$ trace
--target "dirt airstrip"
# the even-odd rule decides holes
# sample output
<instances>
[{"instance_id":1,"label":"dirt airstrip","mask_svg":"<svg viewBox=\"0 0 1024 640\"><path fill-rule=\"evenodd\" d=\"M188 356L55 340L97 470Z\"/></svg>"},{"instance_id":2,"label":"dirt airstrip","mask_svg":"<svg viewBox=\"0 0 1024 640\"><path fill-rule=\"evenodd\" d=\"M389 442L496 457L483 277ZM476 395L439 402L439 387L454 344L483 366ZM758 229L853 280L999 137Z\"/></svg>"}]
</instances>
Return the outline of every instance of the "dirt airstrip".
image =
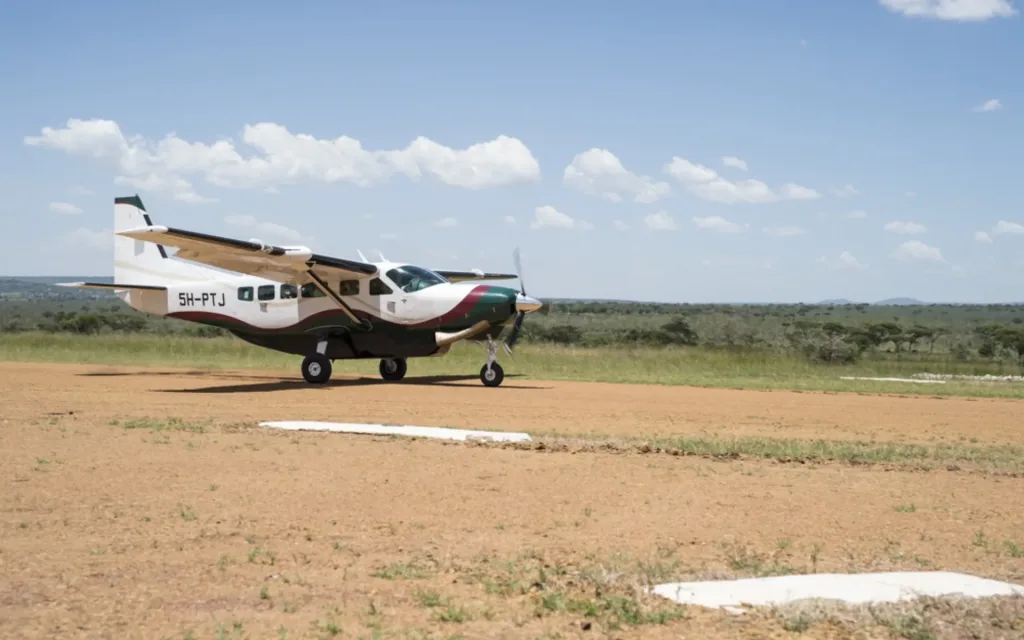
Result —
<instances>
[{"instance_id":1,"label":"dirt airstrip","mask_svg":"<svg viewBox=\"0 0 1024 640\"><path fill-rule=\"evenodd\" d=\"M174 638L463 637L469 638L640 637L890 637L945 637L955 623L989 637L1024 637L1024 605L1009 600L977 615L943 609L932 623L909 614L860 626L861 636L839 623L758 614L742 616L672 606L639 590L641 583L798 571L955 570L1024 584L1024 479L1017 474L828 463L816 464L621 452L596 446L570 452L260 429L257 421L282 419L382 422L596 436L752 437L1024 446L1024 401L743 391L552 382L508 378L501 389L485 389L474 376L386 384L374 379L339 379L324 388L311 388L295 376L80 365L0 364L0 637Z\"/></svg>"}]
</instances>

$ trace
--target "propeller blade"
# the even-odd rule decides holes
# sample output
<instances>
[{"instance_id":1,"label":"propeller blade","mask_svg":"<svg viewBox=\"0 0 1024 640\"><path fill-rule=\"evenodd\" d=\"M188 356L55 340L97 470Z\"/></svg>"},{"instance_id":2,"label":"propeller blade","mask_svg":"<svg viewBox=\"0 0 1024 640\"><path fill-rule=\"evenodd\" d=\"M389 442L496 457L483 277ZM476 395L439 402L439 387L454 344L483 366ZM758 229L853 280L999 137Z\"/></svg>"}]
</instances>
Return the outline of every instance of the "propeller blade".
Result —
<instances>
[{"instance_id":1,"label":"propeller blade","mask_svg":"<svg viewBox=\"0 0 1024 640\"><path fill-rule=\"evenodd\" d=\"M525 312L518 312L508 339L503 344L505 352L511 355L515 344L517 342L525 315Z\"/></svg>"},{"instance_id":2,"label":"propeller blade","mask_svg":"<svg viewBox=\"0 0 1024 640\"><path fill-rule=\"evenodd\" d=\"M513 253L513 256L516 272L519 277L520 283L520 293L524 295L526 294L524 281L523 281L520 251L519 247L516 247Z\"/></svg>"}]
</instances>

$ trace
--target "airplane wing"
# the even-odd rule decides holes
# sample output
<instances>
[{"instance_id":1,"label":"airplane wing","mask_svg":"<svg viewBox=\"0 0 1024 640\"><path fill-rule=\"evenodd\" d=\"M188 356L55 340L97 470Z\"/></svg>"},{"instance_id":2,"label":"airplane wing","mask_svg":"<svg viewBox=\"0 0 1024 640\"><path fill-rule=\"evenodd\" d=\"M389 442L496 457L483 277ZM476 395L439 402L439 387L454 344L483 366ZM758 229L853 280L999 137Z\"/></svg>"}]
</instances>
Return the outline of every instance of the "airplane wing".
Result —
<instances>
[{"instance_id":1,"label":"airplane wing","mask_svg":"<svg viewBox=\"0 0 1024 640\"><path fill-rule=\"evenodd\" d=\"M308 271L314 271L320 278L332 280L340 276L357 279L365 278L377 274L377 267L371 264L317 254L305 247L279 246L212 235L158 225L144 227L117 232L118 235L177 248L176 257L224 269L293 284L303 283L309 280Z\"/></svg>"},{"instance_id":2,"label":"airplane wing","mask_svg":"<svg viewBox=\"0 0 1024 640\"><path fill-rule=\"evenodd\" d=\"M516 274L492 273L487 273L480 270L465 271L445 270L432 270L436 273L444 277L452 282L457 282L477 280L499 280L514 279L518 277Z\"/></svg>"}]
</instances>

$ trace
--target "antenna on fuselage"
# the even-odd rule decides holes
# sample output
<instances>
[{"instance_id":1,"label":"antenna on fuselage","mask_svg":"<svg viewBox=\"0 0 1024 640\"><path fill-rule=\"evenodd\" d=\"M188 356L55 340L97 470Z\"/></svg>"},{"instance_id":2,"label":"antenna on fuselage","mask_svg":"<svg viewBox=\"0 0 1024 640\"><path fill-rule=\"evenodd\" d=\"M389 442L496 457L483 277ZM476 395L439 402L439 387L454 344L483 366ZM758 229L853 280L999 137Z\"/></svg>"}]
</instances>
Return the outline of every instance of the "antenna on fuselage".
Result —
<instances>
[{"instance_id":1,"label":"antenna on fuselage","mask_svg":"<svg viewBox=\"0 0 1024 640\"><path fill-rule=\"evenodd\" d=\"M380 256L381 262L387 262L387 260L384 256L382 252L379 249L378 252Z\"/></svg>"},{"instance_id":2,"label":"antenna on fuselage","mask_svg":"<svg viewBox=\"0 0 1024 640\"><path fill-rule=\"evenodd\" d=\"M361 260L365 263L365 262L369 262L362 252L360 252L362 251L357 249L357 252Z\"/></svg>"}]
</instances>

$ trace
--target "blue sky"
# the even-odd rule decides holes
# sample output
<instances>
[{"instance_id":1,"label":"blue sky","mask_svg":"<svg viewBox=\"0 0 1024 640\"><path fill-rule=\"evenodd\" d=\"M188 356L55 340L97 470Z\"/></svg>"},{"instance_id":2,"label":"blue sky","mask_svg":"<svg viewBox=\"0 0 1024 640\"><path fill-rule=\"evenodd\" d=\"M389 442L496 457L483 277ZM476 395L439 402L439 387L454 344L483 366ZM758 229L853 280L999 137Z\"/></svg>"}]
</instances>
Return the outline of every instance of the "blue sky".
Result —
<instances>
[{"instance_id":1,"label":"blue sky","mask_svg":"<svg viewBox=\"0 0 1024 640\"><path fill-rule=\"evenodd\" d=\"M1024 298L1024 193L1021 188L1024 27L1019 7L1006 0L703 0L651 2L320 2L3 2L0 28L1 202L0 273L8 275L109 275L113 197L139 192L157 223L244 238L307 245L319 252L346 257L383 255L436 268L512 269L511 250L520 245L530 294L674 301L807 301L838 297L871 301L898 295L937 301L999 302Z\"/></svg>"}]
</instances>

